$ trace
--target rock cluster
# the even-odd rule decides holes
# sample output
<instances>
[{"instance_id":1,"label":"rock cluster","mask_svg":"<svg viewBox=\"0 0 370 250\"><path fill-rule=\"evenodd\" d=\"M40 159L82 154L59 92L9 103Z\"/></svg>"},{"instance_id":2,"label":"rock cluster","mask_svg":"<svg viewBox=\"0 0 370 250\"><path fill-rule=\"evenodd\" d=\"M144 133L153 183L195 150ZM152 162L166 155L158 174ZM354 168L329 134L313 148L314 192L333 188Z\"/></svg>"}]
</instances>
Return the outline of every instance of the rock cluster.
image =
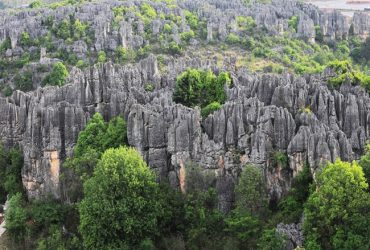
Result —
<instances>
[{"instance_id":1,"label":"rock cluster","mask_svg":"<svg viewBox=\"0 0 370 250\"><path fill-rule=\"evenodd\" d=\"M312 5L290 0L275 0L270 4L257 4L247 7L239 0L226 1L222 0L205 1L195 0L179 1L174 8L160 2L149 2L157 12L167 15L172 14L181 18L181 24L174 25L172 32L172 37L175 41L180 42L179 33L190 30L185 20L185 10L189 10L197 14L200 20L206 22L207 41L224 40L231 33L236 32L235 25L237 16L252 16L258 27L268 30L272 34L278 34L289 31L288 22L292 16L297 16L299 21L296 32L292 32L292 36L300 37L313 42L316 35L315 27L319 27L325 39L345 39L351 34L367 37L370 30L369 20L370 16L365 12L356 12L353 18L346 17L338 11L322 11ZM86 59L87 51L113 51L120 45L126 48L139 48L151 43L145 34L143 21L133 13L127 13L125 19L119 21L118 27L113 27L114 15L113 8L119 6L129 7L134 5L140 9L142 1L130 1L106 0L88 3L77 6L65 6L54 10L46 8L40 9L26 9L16 12L0 11L0 43L9 38L11 42L11 49L6 53L8 57L20 56L24 51L19 45L22 33L27 31L32 39L44 37L51 31L47 24L51 20L57 24L70 17L78 18L82 23L88 23L95 36L93 43L88 46L85 41L80 40L70 44L60 39L54 40L53 43L60 49L65 49L68 53L73 52L81 59ZM164 25L169 21L159 16L151 21L151 33L155 36L162 32Z\"/></svg>"},{"instance_id":2,"label":"rock cluster","mask_svg":"<svg viewBox=\"0 0 370 250\"><path fill-rule=\"evenodd\" d=\"M279 199L289 188L293 177L308 163L313 173L327 161L333 161L338 158L345 160L357 159L363 151L366 140L370 138L370 97L362 87L343 85L338 89L333 89L327 85L324 76L297 77L289 74L279 75L252 75L242 68L232 72L233 87L227 90L228 100L222 108L203 120L200 115L200 110L185 107L172 101L172 94L176 76L189 67L219 70L214 63L197 59L183 58L170 60L164 74L158 70L156 57L152 55L137 64L122 66L109 63L97 65L83 70L75 69L70 75L69 84L62 87L47 87L28 93L17 91L9 98L0 98L0 135L8 146L19 143L24 151L25 163L22 173L24 185L30 198L34 198L51 193L58 197L62 194L59 176L63 170L61 164L65 157L70 156L79 133L85 126L90 117L96 112L101 112L106 120L123 113L128 125L128 140L130 145L138 149L149 164L158 174L159 178L168 178L173 186L181 185L180 180L186 180L186 176L182 176L188 164L195 163L216 174L220 203L223 209L228 210L233 202L233 186L242 168L247 164L256 164L263 169L268 184L270 199ZM273 158L273 152L283 152L289 156L289 165L276 164ZM144 91L147 83L153 84L155 88L153 92Z\"/></svg>"},{"instance_id":3,"label":"rock cluster","mask_svg":"<svg viewBox=\"0 0 370 250\"><path fill-rule=\"evenodd\" d=\"M304 238L303 234L302 225L304 223L292 224L283 224L281 223L277 225L277 232L278 232L286 237L286 243L285 250L292 250L303 246Z\"/></svg>"}]
</instances>

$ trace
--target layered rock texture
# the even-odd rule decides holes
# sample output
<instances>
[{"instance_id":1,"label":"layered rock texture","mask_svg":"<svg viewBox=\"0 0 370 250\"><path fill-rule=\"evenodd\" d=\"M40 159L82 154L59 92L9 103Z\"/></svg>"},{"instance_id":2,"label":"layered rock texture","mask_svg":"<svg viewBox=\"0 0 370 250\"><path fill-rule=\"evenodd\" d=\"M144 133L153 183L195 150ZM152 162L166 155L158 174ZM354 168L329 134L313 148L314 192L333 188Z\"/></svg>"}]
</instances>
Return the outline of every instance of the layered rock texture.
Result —
<instances>
[{"instance_id":1,"label":"layered rock texture","mask_svg":"<svg viewBox=\"0 0 370 250\"><path fill-rule=\"evenodd\" d=\"M249 73L246 68L237 68L232 58L226 58L223 66L216 61L185 57L167 59L160 71L155 54L135 64L117 65L111 63L99 64L81 70L73 67L66 86L39 88L40 82L35 83L37 90L26 93L17 91L7 98L0 97L0 136L7 146L19 144L24 152L25 162L22 174L24 184L31 199L52 193L56 197L62 197L61 173L63 160L72 154L78 135L95 112L101 112L106 120L123 113L128 125L128 140L130 145L138 149L160 179L167 178L173 186L186 187L186 167L195 163L216 174L221 208L228 211L233 201L233 186L243 166L254 163L263 169L267 182L271 200L278 200L290 187L292 180L308 163L313 173L327 161L356 159L363 151L366 140L370 138L370 98L364 89L346 84L336 89L328 86L325 75L299 77L288 74L278 75L257 75ZM320 26L322 35L328 39L346 38L349 33L366 36L370 30L369 15L357 12L351 20L336 12L321 12L314 6L286 0L276 0L270 5L256 4L247 8L238 0L186 0L171 8L160 2L151 3L158 13L175 14L185 20L184 10L194 11L201 20L206 20L206 42L223 41L232 30L237 16L253 16L257 26L267 29L272 35L282 33L288 29L288 20L293 16L300 16L295 35L311 41L315 38L315 26ZM118 23L118 29L112 29L113 7L122 6L141 5L143 1L115 1L111 0L74 6L61 7L56 10L47 9L18 11L14 13L0 12L0 42L10 38L11 46L6 52L7 57L16 57L25 52L18 45L23 32L29 33L32 38L45 36L49 31L46 24L49 16L58 23L72 15L91 25L95 39L89 46L81 40L68 45L63 39L53 42L68 53L76 53L78 58L85 59L88 53L95 53L102 50L113 51L120 45L126 48L139 48L151 42L145 37L143 22L131 15ZM227 89L228 100L221 109L206 118L201 117L200 110L185 107L172 101L172 95L177 75L189 68L210 69L217 73L222 70L231 71L234 87ZM151 34L156 34L163 29L166 22L159 18L151 21ZM179 33L190 29L184 20L180 26L174 26L171 34L174 41L179 40ZM288 156L288 164L277 162L274 158L275 152ZM51 54L42 49L40 63L49 63ZM154 91L149 92L144 89L147 84L154 85ZM195 46L199 40L190 42Z\"/></svg>"},{"instance_id":2,"label":"layered rock texture","mask_svg":"<svg viewBox=\"0 0 370 250\"><path fill-rule=\"evenodd\" d=\"M232 188L242 167L248 164L257 164L263 169L268 183L270 198L277 199L289 189L291 180L303 167L307 161L313 172L327 161L332 161L338 158L345 160L356 159L362 152L366 139L370 139L370 97L362 88L344 85L339 89L332 89L325 83L324 76L298 77L291 75L251 75L244 69L232 71L233 87L227 90L228 100L222 108L204 119L201 118L199 109L191 109L172 102L172 93L176 76L189 67L219 70L212 61L203 62L196 59L185 58L169 60L167 71L161 73L158 69L156 57L152 55L137 64L124 66L114 65L110 63L98 65L82 71L77 69L71 72L69 85L61 87L46 87L30 93L16 92L9 98L0 98L0 135L8 145L19 143L24 151L25 163L22 175L24 184L31 199L51 193L58 197L62 196L59 176L62 170L62 160L71 154L79 133L84 127L91 116L96 112L101 112L107 120L122 113L127 120L129 144L137 148L149 164L158 174L159 178L168 178L173 186L181 185L181 180L187 182L183 172L190 163L200 164L206 171L214 171L217 175L217 185L222 206L227 210L233 200ZM288 166L283 166L273 160L274 151L288 153L289 161ZM153 83L156 89L152 92L148 92L143 89L148 82Z\"/></svg>"},{"instance_id":3,"label":"layered rock texture","mask_svg":"<svg viewBox=\"0 0 370 250\"><path fill-rule=\"evenodd\" d=\"M41 54L40 63L47 64L54 55L50 49L39 52L37 47L32 46L25 49L21 44L22 34L26 32L33 39L39 39L47 37L51 32L51 26L59 24L65 20L77 19L84 23L89 25L88 33L93 33L94 41L76 40L64 40L53 37L51 43L64 53L73 53L80 59L86 60L89 54L93 54L102 51L114 51L119 46L130 49L139 49L151 44L153 36L158 41L166 25L171 23L170 39L177 43L181 43L180 34L189 31L191 27L186 17L186 11L194 12L202 23L198 23L206 42L224 41L230 33L238 35L237 18L241 16L251 16L255 20L257 27L266 30L272 35L283 34L291 31L288 24L290 18L297 15L298 19L296 30L291 36L314 42L318 30L325 40L346 39L349 34L365 37L370 33L370 17L367 12L356 12L352 18L346 17L338 11L321 11L316 7L312 5L290 0L274 0L270 5L255 4L249 7L244 6L240 0L212 0L204 1L190 0L180 1L175 4L167 4L163 2L149 2L158 15L147 23L138 12L145 1L124 1L106 0L83 4L75 6L64 6L55 10L46 8L38 9L27 9L19 11L0 11L0 44L10 38L10 47L4 55L9 59L21 57L25 52L32 54ZM128 9L123 19L115 18L114 8L123 7ZM192 39L189 44L197 45L200 40ZM162 45L168 44L170 40L161 40Z\"/></svg>"}]
</instances>

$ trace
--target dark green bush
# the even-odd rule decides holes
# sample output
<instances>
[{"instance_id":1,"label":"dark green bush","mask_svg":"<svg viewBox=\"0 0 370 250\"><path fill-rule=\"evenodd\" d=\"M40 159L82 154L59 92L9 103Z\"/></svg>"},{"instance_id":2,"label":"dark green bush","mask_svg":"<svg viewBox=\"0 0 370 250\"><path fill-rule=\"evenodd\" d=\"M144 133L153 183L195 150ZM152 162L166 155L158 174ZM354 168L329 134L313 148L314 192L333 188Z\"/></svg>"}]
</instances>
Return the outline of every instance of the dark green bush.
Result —
<instances>
[{"instance_id":1,"label":"dark green bush","mask_svg":"<svg viewBox=\"0 0 370 250\"><path fill-rule=\"evenodd\" d=\"M217 103L222 104L226 101L227 95L226 97L225 86L231 86L231 79L229 73L224 72L219 74L219 76L215 76L211 71L205 71L193 69L189 69L186 71L177 78L176 85L173 98L175 102L180 103L186 106L190 107L199 106L203 108L210 104L214 102L219 102Z\"/></svg>"},{"instance_id":2,"label":"dark green bush","mask_svg":"<svg viewBox=\"0 0 370 250\"><path fill-rule=\"evenodd\" d=\"M283 169L288 168L289 168L289 160L288 156L285 152L279 151L274 151L272 155L272 160L271 162L274 167L279 166L283 168Z\"/></svg>"},{"instance_id":3,"label":"dark green bush","mask_svg":"<svg viewBox=\"0 0 370 250\"><path fill-rule=\"evenodd\" d=\"M7 195L11 196L17 193L23 193L24 190L23 187L21 175L21 170L23 166L23 154L19 149L15 148L9 149L11 150L6 150L0 142L0 201L2 204L5 200Z\"/></svg>"},{"instance_id":4,"label":"dark green bush","mask_svg":"<svg viewBox=\"0 0 370 250\"><path fill-rule=\"evenodd\" d=\"M167 50L170 54L174 55L178 55L182 54L183 49L182 48L181 46L176 43L177 42L172 41L172 43L171 41Z\"/></svg>"},{"instance_id":5,"label":"dark green bush","mask_svg":"<svg viewBox=\"0 0 370 250\"><path fill-rule=\"evenodd\" d=\"M53 68L49 75L47 75L43 81L43 85L44 85L63 86L69 74L67 69L63 63L61 62L57 62L53 67Z\"/></svg>"},{"instance_id":6,"label":"dark green bush","mask_svg":"<svg viewBox=\"0 0 370 250\"><path fill-rule=\"evenodd\" d=\"M33 89L32 73L31 71L27 71L27 72L22 73L22 76L21 74L17 74L14 79L15 84L17 89L24 91L29 91Z\"/></svg>"}]
</instances>

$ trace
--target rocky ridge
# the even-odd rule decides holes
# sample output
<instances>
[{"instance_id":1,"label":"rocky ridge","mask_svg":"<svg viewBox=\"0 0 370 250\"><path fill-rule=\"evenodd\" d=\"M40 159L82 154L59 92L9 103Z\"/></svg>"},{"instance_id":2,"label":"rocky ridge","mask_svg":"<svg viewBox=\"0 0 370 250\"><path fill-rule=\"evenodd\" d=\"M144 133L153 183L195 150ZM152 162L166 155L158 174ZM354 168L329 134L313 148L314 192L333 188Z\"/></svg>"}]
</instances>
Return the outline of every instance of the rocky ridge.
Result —
<instances>
[{"instance_id":1,"label":"rocky ridge","mask_svg":"<svg viewBox=\"0 0 370 250\"><path fill-rule=\"evenodd\" d=\"M177 75L189 67L211 69L216 72L220 70L214 62L188 58L174 59L168 63L167 72L161 73L158 69L156 57L153 55L137 64L122 66L109 63L99 65L83 70L75 69L70 75L69 84L62 87L45 87L29 93L17 91L9 98L0 98L0 134L7 145L20 144L24 151L25 163L22 173L24 185L30 198L35 198L51 193L57 197L62 197L62 186L58 176L63 170L61 162L71 154L79 132L83 129L90 117L96 112L101 112L106 120L123 113L127 121L129 144L137 148L149 164L158 174L159 178L168 178L173 186L182 186L184 170L189 163L195 163L217 174L217 186L222 208L228 211L233 201L232 188L242 167L248 164L256 164L263 168L268 185L270 198L274 200L279 198L289 189L292 178L300 171L307 161L313 172L327 161L333 161L338 158L345 160L354 160L362 153L366 140L370 138L370 96L360 87L343 85L338 89L333 89L325 83L325 75L319 76L297 77L289 74L281 75L255 75L242 68L232 72L233 88L227 89L228 100L222 108L203 120L200 115L200 110L185 107L172 101L172 92ZM282 166L273 162L272 152L286 152L289 157L289 166ZM149 81L156 87L153 92L146 92L144 87Z\"/></svg>"},{"instance_id":2,"label":"rocky ridge","mask_svg":"<svg viewBox=\"0 0 370 250\"><path fill-rule=\"evenodd\" d=\"M267 30L271 35L282 34L289 30L288 23L292 16L299 16L296 33L292 33L293 37L301 38L314 42L316 35L316 27L318 27L325 40L346 39L351 34L365 37L369 34L370 28L369 22L370 16L365 12L356 12L353 18L349 18L336 11L329 11L325 12L312 5L290 0L275 0L270 4L256 4L246 8L239 0L224 1L220 0L210 1L186 0L171 6L163 2L148 2L159 13L167 15L174 15L180 17L181 21L172 27L171 37L176 43L180 43L180 33L189 31L190 27L185 18L185 11L189 10L196 14L200 20L206 23L205 29L207 42L224 41L230 33L238 33L236 26L238 16L252 16L258 27ZM10 38L11 46L6 53L7 58L19 57L25 52L33 53L37 48L31 47L26 51L19 45L23 33L26 32L34 39L47 36L50 31L48 24L52 19L57 24L71 17L77 18L83 23L88 23L94 35L94 40L91 45L82 40L67 42L62 39L54 39L53 44L67 53L75 53L79 59L87 59L87 54L102 51L114 51L119 46L132 49L138 49L151 43L145 34L145 29L149 29L152 35L157 36L163 31L164 27L169 21L158 16L146 24L133 13L129 12L124 20L120 20L115 28L113 23L115 18L114 8L120 6L130 7L134 6L140 7L143 1L127 1L108 0L97 2L85 3L81 5L60 7L55 10L46 8L38 9L27 9L19 11L0 11L0 43ZM190 44L197 44L201 41L193 39ZM43 55L47 57L52 55L48 53ZM46 64L45 58L42 58Z\"/></svg>"}]
</instances>

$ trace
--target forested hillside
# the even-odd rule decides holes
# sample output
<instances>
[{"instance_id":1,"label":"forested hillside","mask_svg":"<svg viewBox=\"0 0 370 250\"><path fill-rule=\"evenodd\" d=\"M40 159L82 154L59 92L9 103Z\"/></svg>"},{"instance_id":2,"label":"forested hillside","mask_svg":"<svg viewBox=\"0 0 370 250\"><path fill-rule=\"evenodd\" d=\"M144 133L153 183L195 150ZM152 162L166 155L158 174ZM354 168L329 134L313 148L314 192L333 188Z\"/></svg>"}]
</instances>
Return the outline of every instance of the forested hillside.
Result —
<instances>
[{"instance_id":1,"label":"forested hillside","mask_svg":"<svg viewBox=\"0 0 370 250\"><path fill-rule=\"evenodd\" d=\"M6 231L0 238L0 245L12 249L314 249L370 249L370 195L369 191L370 169L370 81L368 60L370 56L370 14L360 11L349 17L336 10L321 10L312 5L293 0L252 1L232 0L124 0L107 0L101 1L68 0L64 1L31 1L14 8L9 2L0 16L0 201L7 204L5 213Z\"/></svg>"}]
</instances>

